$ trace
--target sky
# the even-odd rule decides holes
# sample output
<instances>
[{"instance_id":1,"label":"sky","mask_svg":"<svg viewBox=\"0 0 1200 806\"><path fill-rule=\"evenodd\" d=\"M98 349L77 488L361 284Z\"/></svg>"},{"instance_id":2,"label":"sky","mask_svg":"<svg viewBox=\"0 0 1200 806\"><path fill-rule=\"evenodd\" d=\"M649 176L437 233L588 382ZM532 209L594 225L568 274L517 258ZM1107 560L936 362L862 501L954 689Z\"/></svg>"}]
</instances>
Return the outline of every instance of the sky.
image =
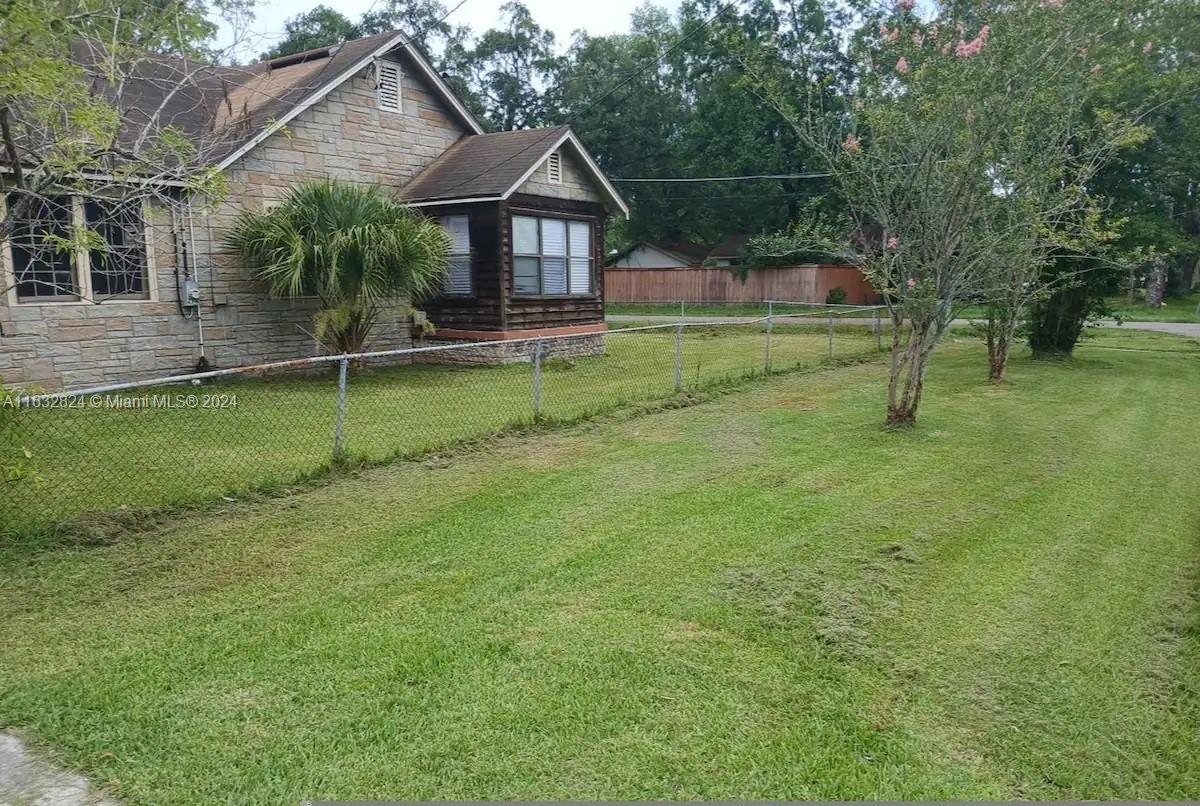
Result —
<instances>
[{"instance_id":1,"label":"sky","mask_svg":"<svg viewBox=\"0 0 1200 806\"><path fill-rule=\"evenodd\" d=\"M565 48L574 30L583 29L596 36L628 30L630 13L645 0L523 0L538 24L553 31L560 48ZM319 4L322 0L260 0L255 10L255 17L244 39L246 55L256 54L268 48L281 37L285 20L302 13ZM503 0L465 0L464 4L450 15L447 22L469 26L476 34L500 24L499 8ZM353 21L372 6L372 0L324 0L325 4L335 8ZM228 47L235 39L233 28L223 25L217 44ZM654 4L674 10L679 6L679 0L654 0ZM442 0L448 8L452 8L459 0Z\"/></svg>"}]
</instances>

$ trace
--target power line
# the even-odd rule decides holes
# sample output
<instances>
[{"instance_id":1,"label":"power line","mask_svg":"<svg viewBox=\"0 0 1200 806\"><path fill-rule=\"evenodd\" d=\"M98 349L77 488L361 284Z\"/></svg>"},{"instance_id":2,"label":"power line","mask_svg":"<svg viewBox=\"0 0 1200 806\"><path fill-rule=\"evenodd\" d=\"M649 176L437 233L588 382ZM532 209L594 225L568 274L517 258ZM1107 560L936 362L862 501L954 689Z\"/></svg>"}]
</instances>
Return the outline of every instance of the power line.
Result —
<instances>
[{"instance_id":1,"label":"power line","mask_svg":"<svg viewBox=\"0 0 1200 806\"><path fill-rule=\"evenodd\" d=\"M663 177L623 178L609 178L613 182L636 183L683 183L722 182L748 180L801 179L810 179L827 178L833 175L828 172L813 172L811 173L787 174L770 174L679 178Z\"/></svg>"}]
</instances>

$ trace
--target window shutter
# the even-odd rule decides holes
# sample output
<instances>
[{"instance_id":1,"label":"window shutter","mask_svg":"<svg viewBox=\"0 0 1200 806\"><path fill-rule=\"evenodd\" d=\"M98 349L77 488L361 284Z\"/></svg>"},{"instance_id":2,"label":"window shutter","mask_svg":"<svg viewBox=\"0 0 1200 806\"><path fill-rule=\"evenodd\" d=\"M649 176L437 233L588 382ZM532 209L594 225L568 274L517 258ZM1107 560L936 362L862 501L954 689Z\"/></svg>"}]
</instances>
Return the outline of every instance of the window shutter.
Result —
<instances>
[{"instance_id":1,"label":"window shutter","mask_svg":"<svg viewBox=\"0 0 1200 806\"><path fill-rule=\"evenodd\" d=\"M550 154L547 160L547 181L553 184L561 184L562 178L561 151L556 150Z\"/></svg>"},{"instance_id":2,"label":"window shutter","mask_svg":"<svg viewBox=\"0 0 1200 806\"><path fill-rule=\"evenodd\" d=\"M377 64L377 95L379 107L382 111L402 112L401 89L401 71L397 64L380 60Z\"/></svg>"}]
</instances>

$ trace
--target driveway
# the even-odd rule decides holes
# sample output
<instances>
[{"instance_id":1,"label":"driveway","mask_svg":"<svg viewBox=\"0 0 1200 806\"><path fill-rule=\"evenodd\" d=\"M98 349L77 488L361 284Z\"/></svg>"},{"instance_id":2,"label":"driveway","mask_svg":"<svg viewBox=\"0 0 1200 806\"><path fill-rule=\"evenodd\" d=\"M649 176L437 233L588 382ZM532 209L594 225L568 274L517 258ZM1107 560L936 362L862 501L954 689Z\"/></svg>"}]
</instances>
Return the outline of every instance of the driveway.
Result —
<instances>
[{"instance_id":1,"label":"driveway","mask_svg":"<svg viewBox=\"0 0 1200 806\"><path fill-rule=\"evenodd\" d=\"M757 321L748 317L722 316L689 316L651 315L609 314L606 318L607 322L615 324L636 322L641 323L653 323L698 322L715 321L731 323ZM1200 323L1141 322L1127 321L1122 324L1109 320L1099 322L1102 327L1122 327L1130 329L1153 331L1200 339ZM775 316L773 321L778 324L799 324L822 325L827 321L824 315L808 316L809 317ZM875 320L868 318L836 318L835 322L840 325L851 325L872 326ZM971 320L964 319L954 319L953 326L967 326Z\"/></svg>"}]
</instances>

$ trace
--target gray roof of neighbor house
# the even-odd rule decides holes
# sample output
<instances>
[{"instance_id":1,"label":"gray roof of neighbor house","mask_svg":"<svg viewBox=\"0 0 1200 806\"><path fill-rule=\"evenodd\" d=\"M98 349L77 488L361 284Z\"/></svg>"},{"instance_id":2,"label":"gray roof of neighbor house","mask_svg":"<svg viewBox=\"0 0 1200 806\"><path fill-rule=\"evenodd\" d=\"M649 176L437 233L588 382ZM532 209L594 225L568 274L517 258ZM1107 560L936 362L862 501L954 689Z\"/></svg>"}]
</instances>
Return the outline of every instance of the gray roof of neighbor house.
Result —
<instances>
[{"instance_id":1,"label":"gray roof of neighbor house","mask_svg":"<svg viewBox=\"0 0 1200 806\"><path fill-rule=\"evenodd\" d=\"M385 53L404 52L414 68L432 84L470 132L483 132L481 126L401 31L388 32L245 66L223 66L177 57L145 56L125 66L127 77L120 87L113 86L103 77L107 50L95 40L77 40L71 44L72 59L84 70L95 92L109 98L121 112L123 124L118 143L125 148L133 148L145 130L159 131L172 126L196 146L201 161L224 167L274 131Z\"/></svg>"},{"instance_id":2,"label":"gray roof of neighbor house","mask_svg":"<svg viewBox=\"0 0 1200 806\"><path fill-rule=\"evenodd\" d=\"M709 248L701 244L683 241L671 242L645 240L637 242L609 258L609 265L613 264L631 253L640 246L646 246L680 259L682 265L699 266L709 253Z\"/></svg>"},{"instance_id":3,"label":"gray roof of neighbor house","mask_svg":"<svg viewBox=\"0 0 1200 806\"><path fill-rule=\"evenodd\" d=\"M739 258L744 256L745 251L750 235L748 234L735 234L728 236L720 242L707 254L707 258L713 259L728 258Z\"/></svg>"},{"instance_id":4,"label":"gray roof of neighbor house","mask_svg":"<svg viewBox=\"0 0 1200 806\"><path fill-rule=\"evenodd\" d=\"M611 206L628 215L627 205L568 126L550 128L508 131L468 136L459 140L415 177L401 192L402 198L413 203L426 205L464 200L493 200L506 199L520 187L553 150L568 147Z\"/></svg>"}]
</instances>

